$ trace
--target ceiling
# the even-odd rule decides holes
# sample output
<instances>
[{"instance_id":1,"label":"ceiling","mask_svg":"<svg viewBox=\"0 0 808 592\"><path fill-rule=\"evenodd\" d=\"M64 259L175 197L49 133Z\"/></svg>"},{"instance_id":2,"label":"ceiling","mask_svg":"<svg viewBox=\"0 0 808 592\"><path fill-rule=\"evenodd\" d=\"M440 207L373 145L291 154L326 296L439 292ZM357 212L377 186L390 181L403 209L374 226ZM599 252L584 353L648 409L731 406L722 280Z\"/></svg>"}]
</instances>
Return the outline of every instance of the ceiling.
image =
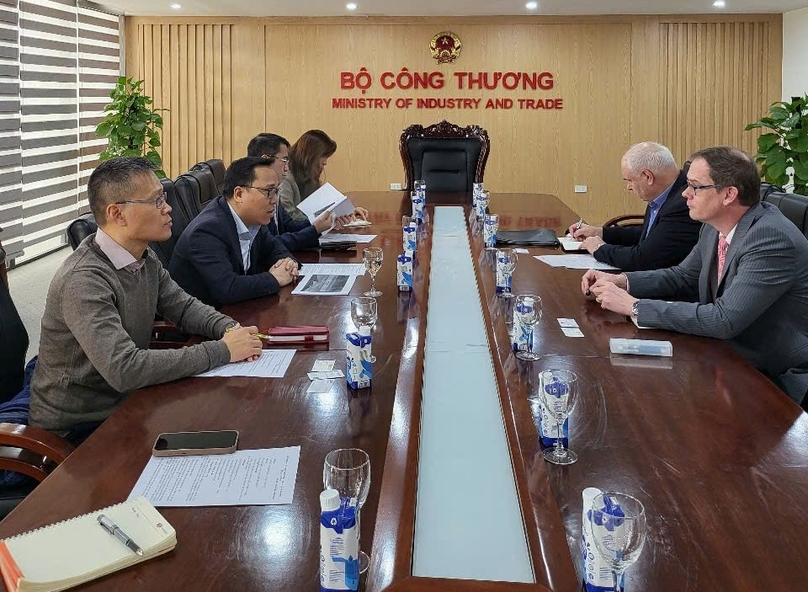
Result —
<instances>
[{"instance_id":1,"label":"ceiling","mask_svg":"<svg viewBox=\"0 0 808 592\"><path fill-rule=\"evenodd\" d=\"M713 8L713 0L538 0L538 10L530 11L525 8L526 0L464 0L452 2L436 2L432 0L353 0L359 7L353 12L346 10L345 5L349 0L96 0L97 3L128 15L217 16L398 16L444 16L539 15L650 14L759 13L781 13L808 7L808 0L725 0L726 6L721 9ZM182 6L178 11L169 7L174 1Z\"/></svg>"}]
</instances>

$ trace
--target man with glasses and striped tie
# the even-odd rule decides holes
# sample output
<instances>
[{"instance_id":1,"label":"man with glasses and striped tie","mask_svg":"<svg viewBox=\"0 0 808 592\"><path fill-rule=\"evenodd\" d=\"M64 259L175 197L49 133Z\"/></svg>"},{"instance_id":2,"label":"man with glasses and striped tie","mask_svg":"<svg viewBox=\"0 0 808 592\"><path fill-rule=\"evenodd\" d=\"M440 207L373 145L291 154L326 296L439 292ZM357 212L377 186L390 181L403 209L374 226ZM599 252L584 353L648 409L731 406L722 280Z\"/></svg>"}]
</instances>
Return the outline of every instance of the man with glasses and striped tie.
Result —
<instances>
[{"instance_id":1,"label":"man with glasses and striped tie","mask_svg":"<svg viewBox=\"0 0 808 592\"><path fill-rule=\"evenodd\" d=\"M30 424L56 432L77 444L90 434L132 390L193 375L230 362L244 360L260 355L262 345L255 327L238 327L234 320L189 296L172 279L148 246L149 242L167 240L171 235L171 208L166 202L162 186L148 160L138 157L121 157L102 162L89 177L87 192L90 206L98 224L98 232L87 237L64 262L51 281L43 315L39 358L31 383ZM149 346L156 313L173 323L183 332L213 339L185 348L150 350Z\"/></svg>"},{"instance_id":2,"label":"man with glasses and striped tie","mask_svg":"<svg viewBox=\"0 0 808 592\"><path fill-rule=\"evenodd\" d=\"M268 226L275 214L278 204L279 178L267 160L247 157L234 161L225 173L223 195L211 201L183 232L174 248L169 268L172 278L190 294L217 308L223 305L274 294L297 278L299 265L279 238L273 235Z\"/></svg>"},{"instance_id":3,"label":"man with glasses and striped tie","mask_svg":"<svg viewBox=\"0 0 808 592\"><path fill-rule=\"evenodd\" d=\"M613 275L590 270L583 276L582 289L586 295L593 297L606 309L634 317L639 325L728 340L734 348L797 402L801 402L808 391L808 241L801 231L772 204L759 201L760 176L754 161L741 151L730 147L714 147L695 152L687 177L688 187L684 193L692 219L704 222L698 243L681 264L667 269Z\"/></svg>"}]
</instances>

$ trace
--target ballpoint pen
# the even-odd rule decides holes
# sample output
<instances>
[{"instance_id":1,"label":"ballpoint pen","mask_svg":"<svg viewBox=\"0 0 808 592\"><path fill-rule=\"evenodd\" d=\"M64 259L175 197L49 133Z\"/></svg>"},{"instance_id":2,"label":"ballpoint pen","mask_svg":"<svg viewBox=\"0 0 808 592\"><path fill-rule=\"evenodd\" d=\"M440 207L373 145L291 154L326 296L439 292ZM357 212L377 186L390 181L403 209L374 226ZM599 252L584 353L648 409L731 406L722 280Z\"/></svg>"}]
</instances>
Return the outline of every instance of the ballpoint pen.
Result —
<instances>
[{"instance_id":1,"label":"ballpoint pen","mask_svg":"<svg viewBox=\"0 0 808 592\"><path fill-rule=\"evenodd\" d=\"M100 526L111 535L119 540L128 548L140 556L144 555L143 550L127 535L121 530L119 526L103 514L98 514L97 519Z\"/></svg>"},{"instance_id":2,"label":"ballpoint pen","mask_svg":"<svg viewBox=\"0 0 808 592\"><path fill-rule=\"evenodd\" d=\"M581 217L576 225L575 229L576 231L581 229L583 221L582 217Z\"/></svg>"}]
</instances>

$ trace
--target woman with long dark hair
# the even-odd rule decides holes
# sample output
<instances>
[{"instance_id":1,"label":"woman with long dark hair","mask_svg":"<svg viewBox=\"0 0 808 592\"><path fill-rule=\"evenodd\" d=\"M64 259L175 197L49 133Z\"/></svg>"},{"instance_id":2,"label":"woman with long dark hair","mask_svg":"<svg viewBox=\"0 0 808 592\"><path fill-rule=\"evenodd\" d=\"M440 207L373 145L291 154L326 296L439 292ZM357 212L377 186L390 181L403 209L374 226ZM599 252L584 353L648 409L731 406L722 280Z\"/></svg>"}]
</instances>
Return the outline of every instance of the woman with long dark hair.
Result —
<instances>
[{"instance_id":1,"label":"woman with long dark hair","mask_svg":"<svg viewBox=\"0 0 808 592\"><path fill-rule=\"evenodd\" d=\"M306 132L292 145L289 154L289 171L280 186L279 199L280 203L290 217L297 220L306 219L305 214L297 208L298 204L319 188L322 184L321 177L329 158L336 152L337 144L324 131L315 129ZM357 207L354 214L364 219L367 219L367 210Z\"/></svg>"}]
</instances>

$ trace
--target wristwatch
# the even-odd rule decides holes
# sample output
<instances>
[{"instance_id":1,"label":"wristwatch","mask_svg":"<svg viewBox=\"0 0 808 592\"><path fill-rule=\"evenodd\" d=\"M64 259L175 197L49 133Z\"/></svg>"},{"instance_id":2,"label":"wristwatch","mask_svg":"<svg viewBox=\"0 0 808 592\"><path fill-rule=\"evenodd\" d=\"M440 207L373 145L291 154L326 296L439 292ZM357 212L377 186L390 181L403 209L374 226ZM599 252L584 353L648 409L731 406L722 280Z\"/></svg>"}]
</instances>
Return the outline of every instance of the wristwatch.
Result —
<instances>
[{"instance_id":1,"label":"wristwatch","mask_svg":"<svg viewBox=\"0 0 808 592\"><path fill-rule=\"evenodd\" d=\"M632 304L631 311L631 315L636 318L638 317L638 309L639 299Z\"/></svg>"}]
</instances>

